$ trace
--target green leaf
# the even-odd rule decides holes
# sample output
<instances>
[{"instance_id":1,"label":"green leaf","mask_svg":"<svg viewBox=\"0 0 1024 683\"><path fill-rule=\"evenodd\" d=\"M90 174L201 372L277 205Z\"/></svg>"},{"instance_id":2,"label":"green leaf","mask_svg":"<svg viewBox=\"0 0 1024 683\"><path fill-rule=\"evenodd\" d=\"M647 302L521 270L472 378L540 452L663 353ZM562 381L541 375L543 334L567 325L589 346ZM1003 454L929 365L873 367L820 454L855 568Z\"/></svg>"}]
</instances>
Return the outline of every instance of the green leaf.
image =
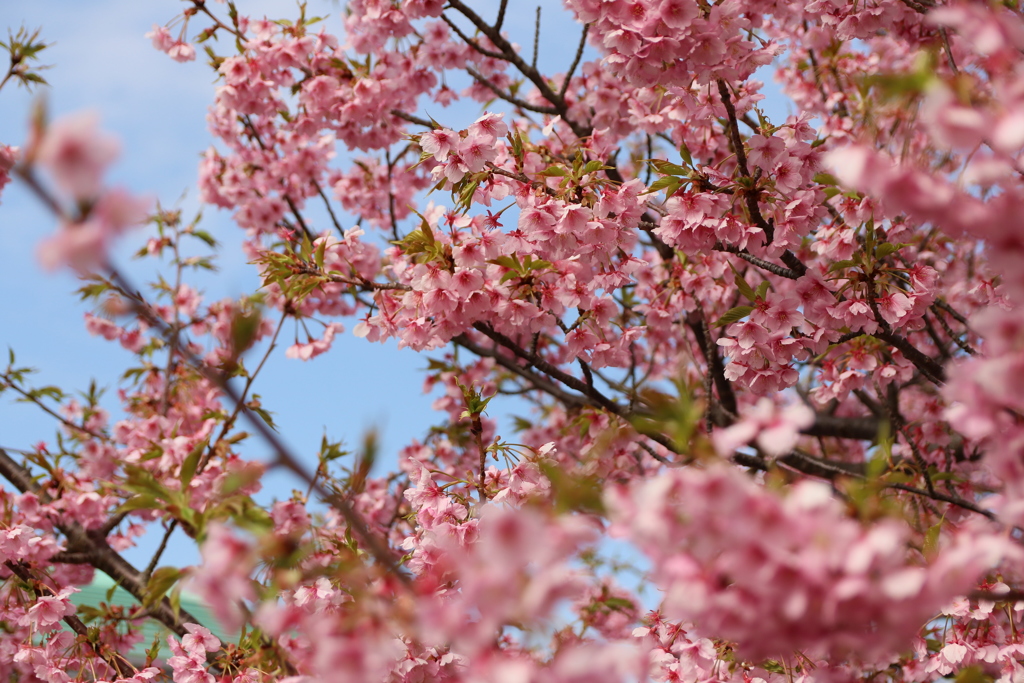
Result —
<instances>
[{"instance_id":1,"label":"green leaf","mask_svg":"<svg viewBox=\"0 0 1024 683\"><path fill-rule=\"evenodd\" d=\"M231 320L231 351L235 359L252 347L256 340L261 321L261 313L257 310L243 310L236 311Z\"/></svg>"},{"instance_id":2,"label":"green leaf","mask_svg":"<svg viewBox=\"0 0 1024 683\"><path fill-rule=\"evenodd\" d=\"M314 262L320 270L324 270L324 264L325 252L327 244L327 239L321 239L314 253Z\"/></svg>"},{"instance_id":3,"label":"green leaf","mask_svg":"<svg viewBox=\"0 0 1024 683\"><path fill-rule=\"evenodd\" d=\"M150 648L146 650L146 663L150 663L156 660L159 655L161 644L161 635L158 631L154 636L152 644Z\"/></svg>"},{"instance_id":4,"label":"green leaf","mask_svg":"<svg viewBox=\"0 0 1024 683\"><path fill-rule=\"evenodd\" d=\"M511 130L506 136L510 143L513 158L521 161L523 154L523 144L522 139L518 130L514 130L514 134Z\"/></svg>"},{"instance_id":5,"label":"green leaf","mask_svg":"<svg viewBox=\"0 0 1024 683\"><path fill-rule=\"evenodd\" d=\"M161 509L162 507L156 496L144 494L139 494L130 498L119 506L117 510L118 514L129 512L135 510L142 510Z\"/></svg>"},{"instance_id":6,"label":"green leaf","mask_svg":"<svg viewBox=\"0 0 1024 683\"><path fill-rule=\"evenodd\" d=\"M831 264L828 270L829 274L830 273L845 269L850 267L854 267L859 264L854 260L848 259L844 260L837 261Z\"/></svg>"},{"instance_id":7,"label":"green leaf","mask_svg":"<svg viewBox=\"0 0 1024 683\"><path fill-rule=\"evenodd\" d=\"M675 194L684 182L678 178L670 176L664 176L654 181L643 194L649 194L664 190L668 196Z\"/></svg>"},{"instance_id":8,"label":"green leaf","mask_svg":"<svg viewBox=\"0 0 1024 683\"><path fill-rule=\"evenodd\" d=\"M995 679L990 675L985 673L983 669L977 665L971 665L958 672L955 679L955 683L990 683Z\"/></svg>"},{"instance_id":9,"label":"green leaf","mask_svg":"<svg viewBox=\"0 0 1024 683\"><path fill-rule=\"evenodd\" d=\"M124 488L134 493L147 494L165 501L169 501L171 492L159 482L151 472L144 468L127 462L124 467L127 475L127 480L123 485Z\"/></svg>"},{"instance_id":10,"label":"green leaf","mask_svg":"<svg viewBox=\"0 0 1024 683\"><path fill-rule=\"evenodd\" d=\"M84 623L88 624L102 616L105 612L98 608L86 605L79 605L76 612Z\"/></svg>"},{"instance_id":11,"label":"green leaf","mask_svg":"<svg viewBox=\"0 0 1024 683\"><path fill-rule=\"evenodd\" d=\"M727 312L715 323L714 327L723 327L741 320L749 315L755 308L751 306L738 306L731 309Z\"/></svg>"},{"instance_id":12,"label":"green leaf","mask_svg":"<svg viewBox=\"0 0 1024 683\"><path fill-rule=\"evenodd\" d=\"M276 425L273 420L270 412L262 408L259 402L260 396L259 394L253 394L253 399L250 403L246 405L247 408L262 418L265 423L272 429L276 431L277 429Z\"/></svg>"},{"instance_id":13,"label":"green leaf","mask_svg":"<svg viewBox=\"0 0 1024 683\"><path fill-rule=\"evenodd\" d=\"M688 166L692 168L693 166L693 162L692 155L687 145L683 142L680 146L679 150L681 158L685 161Z\"/></svg>"},{"instance_id":14,"label":"green leaf","mask_svg":"<svg viewBox=\"0 0 1024 683\"><path fill-rule=\"evenodd\" d=\"M543 270L551 268L554 265L550 262L542 259L533 260L531 255L527 255L524 261L523 265L526 270Z\"/></svg>"},{"instance_id":15,"label":"green leaf","mask_svg":"<svg viewBox=\"0 0 1024 683\"><path fill-rule=\"evenodd\" d=\"M186 490L195 475L200 459L208 444L208 438L197 444L183 461L180 473L180 480L182 484L182 490Z\"/></svg>"},{"instance_id":16,"label":"green leaf","mask_svg":"<svg viewBox=\"0 0 1024 683\"><path fill-rule=\"evenodd\" d=\"M181 576L181 570L177 568L164 566L157 569L151 575L147 584L146 591L143 602L143 607L148 609L158 604L170 588L178 581Z\"/></svg>"},{"instance_id":17,"label":"green leaf","mask_svg":"<svg viewBox=\"0 0 1024 683\"><path fill-rule=\"evenodd\" d=\"M498 265L517 272L522 272L522 267L515 255L504 255L487 262Z\"/></svg>"},{"instance_id":18,"label":"green leaf","mask_svg":"<svg viewBox=\"0 0 1024 683\"><path fill-rule=\"evenodd\" d=\"M934 525L929 528L925 535L922 547L922 552L926 558L933 558L938 548L938 542L944 520L944 517Z\"/></svg>"},{"instance_id":19,"label":"green leaf","mask_svg":"<svg viewBox=\"0 0 1024 683\"><path fill-rule=\"evenodd\" d=\"M885 242L880 244L875 248L874 255L876 259L880 259L896 252L908 245L904 244L896 244Z\"/></svg>"},{"instance_id":20,"label":"green leaf","mask_svg":"<svg viewBox=\"0 0 1024 683\"><path fill-rule=\"evenodd\" d=\"M552 177L563 177L568 176L568 171L564 167L556 165L552 165L537 174L541 176Z\"/></svg>"},{"instance_id":21,"label":"green leaf","mask_svg":"<svg viewBox=\"0 0 1024 683\"><path fill-rule=\"evenodd\" d=\"M753 303L757 299L757 295L753 289L746 281L739 272L735 272L734 281L738 289L743 296Z\"/></svg>"},{"instance_id":22,"label":"green leaf","mask_svg":"<svg viewBox=\"0 0 1024 683\"><path fill-rule=\"evenodd\" d=\"M78 289L76 293L80 295L82 301L91 298L98 298L101 294L110 289L110 285L104 282L94 283L95 284L86 285Z\"/></svg>"},{"instance_id":23,"label":"green leaf","mask_svg":"<svg viewBox=\"0 0 1024 683\"><path fill-rule=\"evenodd\" d=\"M766 280L760 283L755 293L757 299L764 299L766 295L769 290L770 283Z\"/></svg>"},{"instance_id":24,"label":"green leaf","mask_svg":"<svg viewBox=\"0 0 1024 683\"><path fill-rule=\"evenodd\" d=\"M689 169L683 167L677 164L672 163L665 160L653 159L649 163L659 174L672 176L687 177L689 174Z\"/></svg>"},{"instance_id":25,"label":"green leaf","mask_svg":"<svg viewBox=\"0 0 1024 683\"><path fill-rule=\"evenodd\" d=\"M462 392L467 410L463 412L463 417L477 416L483 413L487 405L496 394L484 399L481 393L475 389L472 385L468 386L463 385L457 378L455 382Z\"/></svg>"},{"instance_id":26,"label":"green leaf","mask_svg":"<svg viewBox=\"0 0 1024 683\"><path fill-rule=\"evenodd\" d=\"M537 463L543 473L551 483L551 490L556 512L562 514L572 511L576 511L602 515L605 511L602 492L601 480L597 476L564 471L557 463L546 460L542 460Z\"/></svg>"},{"instance_id":27,"label":"green leaf","mask_svg":"<svg viewBox=\"0 0 1024 683\"><path fill-rule=\"evenodd\" d=\"M169 600L173 614L176 620L180 618L181 583L179 583L173 587L169 599Z\"/></svg>"},{"instance_id":28,"label":"green leaf","mask_svg":"<svg viewBox=\"0 0 1024 683\"><path fill-rule=\"evenodd\" d=\"M421 223L420 229L419 229L427 245L432 246L435 244L435 238L432 229L424 217Z\"/></svg>"},{"instance_id":29,"label":"green leaf","mask_svg":"<svg viewBox=\"0 0 1024 683\"><path fill-rule=\"evenodd\" d=\"M600 171L610 167L607 166L602 162L598 160L591 160L583 167L582 171L582 175L586 175Z\"/></svg>"}]
</instances>

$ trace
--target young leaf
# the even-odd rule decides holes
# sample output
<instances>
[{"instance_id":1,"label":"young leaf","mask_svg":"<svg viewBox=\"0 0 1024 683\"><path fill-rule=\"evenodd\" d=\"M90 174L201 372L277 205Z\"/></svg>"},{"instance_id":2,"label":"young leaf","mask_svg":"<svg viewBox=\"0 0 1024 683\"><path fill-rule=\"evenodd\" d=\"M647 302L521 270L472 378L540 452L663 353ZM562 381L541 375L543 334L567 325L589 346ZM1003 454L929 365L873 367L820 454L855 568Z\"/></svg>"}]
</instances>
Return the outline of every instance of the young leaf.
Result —
<instances>
[{"instance_id":1,"label":"young leaf","mask_svg":"<svg viewBox=\"0 0 1024 683\"><path fill-rule=\"evenodd\" d=\"M196 445L184 460L181 468L180 477L183 490L187 489L196 472L200 459L208 444L208 439L202 441Z\"/></svg>"},{"instance_id":2,"label":"young leaf","mask_svg":"<svg viewBox=\"0 0 1024 683\"><path fill-rule=\"evenodd\" d=\"M723 327L741 320L749 315L754 309L752 306L741 305L731 309L722 316L714 325L716 327Z\"/></svg>"},{"instance_id":3,"label":"young leaf","mask_svg":"<svg viewBox=\"0 0 1024 683\"><path fill-rule=\"evenodd\" d=\"M735 272L734 281L738 289L743 296L753 303L757 299L757 295L753 289L746 281L739 272Z\"/></svg>"},{"instance_id":4,"label":"young leaf","mask_svg":"<svg viewBox=\"0 0 1024 683\"><path fill-rule=\"evenodd\" d=\"M177 568L165 566L157 569L152 573L146 587L146 592L143 601L143 607L147 609L151 608L160 602L169 589L176 583L181 576L181 570Z\"/></svg>"}]
</instances>

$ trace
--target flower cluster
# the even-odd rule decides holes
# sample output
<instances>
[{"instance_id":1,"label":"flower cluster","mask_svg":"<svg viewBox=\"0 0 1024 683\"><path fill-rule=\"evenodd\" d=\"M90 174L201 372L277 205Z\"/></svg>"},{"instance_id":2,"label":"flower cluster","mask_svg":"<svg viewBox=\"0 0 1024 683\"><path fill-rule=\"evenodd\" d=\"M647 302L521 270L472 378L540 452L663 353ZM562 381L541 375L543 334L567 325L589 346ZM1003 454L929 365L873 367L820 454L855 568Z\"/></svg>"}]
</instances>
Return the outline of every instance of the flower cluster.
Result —
<instances>
[{"instance_id":1,"label":"flower cluster","mask_svg":"<svg viewBox=\"0 0 1024 683\"><path fill-rule=\"evenodd\" d=\"M611 517L621 534L629 536L653 560L655 579L665 593L663 608L667 616L698 624L702 632L723 636L737 643L739 654L752 660L787 657L794 651L829 659L851 658L881 663L891 654L891 642L906 642L930 616L972 585L979 575L999 561L1008 544L999 538L967 533L955 535L927 561L915 560L905 547L909 529L895 518L878 521L868 528L849 518L824 484L803 481L781 497L734 470L719 467L702 471L688 468L610 494Z\"/></svg>"}]
</instances>

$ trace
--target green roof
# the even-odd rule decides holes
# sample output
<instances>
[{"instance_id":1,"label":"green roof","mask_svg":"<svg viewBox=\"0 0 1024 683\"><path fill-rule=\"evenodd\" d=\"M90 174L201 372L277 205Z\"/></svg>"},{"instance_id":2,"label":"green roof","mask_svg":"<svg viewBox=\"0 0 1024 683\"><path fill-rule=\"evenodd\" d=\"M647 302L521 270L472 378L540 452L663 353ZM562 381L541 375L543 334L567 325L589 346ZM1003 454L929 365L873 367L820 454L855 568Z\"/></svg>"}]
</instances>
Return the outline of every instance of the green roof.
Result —
<instances>
[{"instance_id":1,"label":"green roof","mask_svg":"<svg viewBox=\"0 0 1024 683\"><path fill-rule=\"evenodd\" d=\"M78 608L81 616L81 607L85 606L99 608L101 603L111 606L119 606L125 609L141 605L134 597L103 572L96 571L92 583L80 587L80 592L70 595L70 601ZM128 655L133 658L142 659L156 637L160 637L162 652L166 653L166 636L171 633L162 623L152 618L147 618L135 622L135 628L141 628L142 639ZM222 629L208 608L195 596L182 592L179 606L194 616L217 637L226 643L234 637Z\"/></svg>"}]
</instances>

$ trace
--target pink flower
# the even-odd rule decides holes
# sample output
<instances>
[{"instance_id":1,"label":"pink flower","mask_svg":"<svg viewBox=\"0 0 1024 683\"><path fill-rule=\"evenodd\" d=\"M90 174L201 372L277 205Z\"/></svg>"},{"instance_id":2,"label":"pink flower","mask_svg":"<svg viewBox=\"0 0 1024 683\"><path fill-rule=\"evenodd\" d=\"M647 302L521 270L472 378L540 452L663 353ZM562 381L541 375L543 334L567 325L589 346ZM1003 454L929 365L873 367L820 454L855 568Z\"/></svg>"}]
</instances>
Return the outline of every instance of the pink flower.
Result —
<instances>
[{"instance_id":1,"label":"pink flower","mask_svg":"<svg viewBox=\"0 0 1024 683\"><path fill-rule=\"evenodd\" d=\"M179 41L168 50L167 53L173 60L180 62L186 62L195 60L196 54L194 46L188 43L181 41Z\"/></svg>"},{"instance_id":2,"label":"pink flower","mask_svg":"<svg viewBox=\"0 0 1024 683\"><path fill-rule=\"evenodd\" d=\"M750 150L748 154L748 160L750 164L761 168L765 171L770 171L779 157L785 152L785 143L783 139L778 137L765 137L759 134L751 136L748 140Z\"/></svg>"},{"instance_id":3,"label":"pink flower","mask_svg":"<svg viewBox=\"0 0 1024 683\"><path fill-rule=\"evenodd\" d=\"M468 136L473 137L489 137L493 143L494 139L506 137L509 129L502 119L503 115L499 113L488 113L475 121L467 130Z\"/></svg>"},{"instance_id":4,"label":"pink flower","mask_svg":"<svg viewBox=\"0 0 1024 683\"><path fill-rule=\"evenodd\" d=\"M420 145L424 152L433 155L436 161L445 163L451 150L457 147L460 141L458 134L453 131L446 129L437 129L420 135Z\"/></svg>"},{"instance_id":5,"label":"pink flower","mask_svg":"<svg viewBox=\"0 0 1024 683\"><path fill-rule=\"evenodd\" d=\"M98 116L91 111L62 118L47 127L36 155L36 161L48 170L60 189L77 200L92 199L99 193L105 168L116 159L119 149L118 141L97 129Z\"/></svg>"},{"instance_id":6,"label":"pink flower","mask_svg":"<svg viewBox=\"0 0 1024 683\"><path fill-rule=\"evenodd\" d=\"M606 501L614 531L636 543L652 561L654 581L665 592L664 609L667 616L700 624L702 631L734 641L739 655L752 661L788 655L795 650L814 657L873 662L905 649L923 624L1005 554L1013 551L1012 542L982 528L964 528L945 540L926 564L910 546L910 529L904 521L889 517L866 526L850 516L825 483L806 481L795 484L784 498L735 468L720 465L705 469L681 468L607 492Z\"/></svg>"},{"instance_id":7,"label":"pink flower","mask_svg":"<svg viewBox=\"0 0 1024 683\"><path fill-rule=\"evenodd\" d=\"M249 575L255 563L254 553L250 544L234 535L230 530L221 524L212 524L207 531L207 537L202 546L203 564L194 570L189 584L203 597L218 620L228 629L238 629L244 621L243 605L245 601L254 599L254 594ZM195 638L189 642L197 646L210 642L201 632L194 632Z\"/></svg>"},{"instance_id":8,"label":"pink flower","mask_svg":"<svg viewBox=\"0 0 1024 683\"><path fill-rule=\"evenodd\" d=\"M184 649L191 654L205 655L207 651L214 651L220 648L221 644L220 640L216 637L205 627L195 624L188 623L183 625L188 632L188 635L184 636L181 641Z\"/></svg>"},{"instance_id":9,"label":"pink flower","mask_svg":"<svg viewBox=\"0 0 1024 683\"><path fill-rule=\"evenodd\" d=\"M144 36L151 39L155 48L166 53L173 46L175 42L166 27L153 24L153 30Z\"/></svg>"},{"instance_id":10,"label":"pink flower","mask_svg":"<svg viewBox=\"0 0 1024 683\"><path fill-rule=\"evenodd\" d=\"M31 625L42 631L48 631L54 629L64 617L75 613L76 608L68 598L72 594L80 591L76 587L65 587L56 595L48 595L39 597L26 613L22 620L25 625Z\"/></svg>"},{"instance_id":11,"label":"pink flower","mask_svg":"<svg viewBox=\"0 0 1024 683\"><path fill-rule=\"evenodd\" d=\"M153 30L144 36L151 39L155 48L166 53L176 61L181 62L194 61L196 54L194 46L182 40L176 40L172 38L167 28L153 24Z\"/></svg>"},{"instance_id":12,"label":"pink flower","mask_svg":"<svg viewBox=\"0 0 1024 683\"><path fill-rule=\"evenodd\" d=\"M0 144L0 193L3 189L10 181L10 177L9 173L17 161L20 154L19 148Z\"/></svg>"},{"instance_id":13,"label":"pink flower","mask_svg":"<svg viewBox=\"0 0 1024 683\"><path fill-rule=\"evenodd\" d=\"M133 196L123 189L115 188L105 193L99 198L82 222L61 224L56 233L42 242L37 252L41 265L49 271L66 264L77 271L88 271L105 263L109 246L113 239L132 226L137 225L145 220L150 202Z\"/></svg>"},{"instance_id":14,"label":"pink flower","mask_svg":"<svg viewBox=\"0 0 1024 683\"><path fill-rule=\"evenodd\" d=\"M324 336L320 339L316 340L310 339L306 344L301 344L297 343L288 348L285 355L289 358L308 360L325 352L331 347L335 334L343 331L344 327L338 323L331 323L325 327Z\"/></svg>"},{"instance_id":15,"label":"pink flower","mask_svg":"<svg viewBox=\"0 0 1024 683\"><path fill-rule=\"evenodd\" d=\"M780 410L770 398L761 398L751 410L745 413L737 423L725 429L715 431L713 437L716 448L721 455L728 457L738 448L755 439L759 448L769 455L776 457L789 453L798 441L799 431L812 425L815 418L813 410L801 403L792 404Z\"/></svg>"}]
</instances>

